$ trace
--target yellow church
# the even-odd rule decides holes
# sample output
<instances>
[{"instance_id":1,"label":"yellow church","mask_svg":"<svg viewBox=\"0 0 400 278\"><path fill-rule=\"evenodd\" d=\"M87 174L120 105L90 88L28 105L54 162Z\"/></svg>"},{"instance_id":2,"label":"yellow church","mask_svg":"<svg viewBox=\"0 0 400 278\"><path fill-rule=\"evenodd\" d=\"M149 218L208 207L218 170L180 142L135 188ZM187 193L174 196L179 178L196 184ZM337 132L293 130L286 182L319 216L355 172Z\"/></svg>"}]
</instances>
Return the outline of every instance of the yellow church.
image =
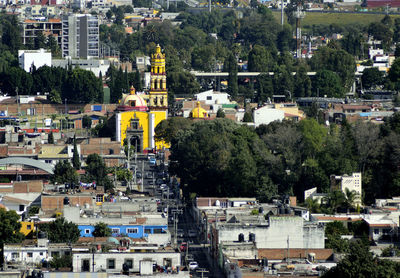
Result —
<instances>
[{"instance_id":1,"label":"yellow church","mask_svg":"<svg viewBox=\"0 0 400 278\"><path fill-rule=\"evenodd\" d=\"M130 140L131 145L136 147L138 152L158 150L170 147L165 142L155 140L155 127L163 120L167 119L168 113L168 98L166 82L165 55L161 50L161 47L157 44L155 53L151 55L151 68L150 89L148 94L138 94L132 86L129 94L123 94L120 104L117 108L116 119L116 135L117 139L122 145L125 139Z\"/></svg>"}]
</instances>

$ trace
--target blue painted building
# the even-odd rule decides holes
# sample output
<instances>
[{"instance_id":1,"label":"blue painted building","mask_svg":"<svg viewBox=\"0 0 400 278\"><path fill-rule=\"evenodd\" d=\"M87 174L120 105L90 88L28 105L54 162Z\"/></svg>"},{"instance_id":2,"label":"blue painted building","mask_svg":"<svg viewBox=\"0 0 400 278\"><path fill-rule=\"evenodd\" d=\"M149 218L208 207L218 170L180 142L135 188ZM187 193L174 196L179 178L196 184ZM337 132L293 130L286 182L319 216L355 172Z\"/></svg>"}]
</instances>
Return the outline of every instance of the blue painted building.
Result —
<instances>
[{"instance_id":1,"label":"blue painted building","mask_svg":"<svg viewBox=\"0 0 400 278\"><path fill-rule=\"evenodd\" d=\"M132 238L142 238L146 237L150 234L160 234L167 233L168 227L167 225L107 225L112 231L112 236L116 237L117 236L125 235ZM78 225L80 232L80 237L93 237L94 225Z\"/></svg>"}]
</instances>

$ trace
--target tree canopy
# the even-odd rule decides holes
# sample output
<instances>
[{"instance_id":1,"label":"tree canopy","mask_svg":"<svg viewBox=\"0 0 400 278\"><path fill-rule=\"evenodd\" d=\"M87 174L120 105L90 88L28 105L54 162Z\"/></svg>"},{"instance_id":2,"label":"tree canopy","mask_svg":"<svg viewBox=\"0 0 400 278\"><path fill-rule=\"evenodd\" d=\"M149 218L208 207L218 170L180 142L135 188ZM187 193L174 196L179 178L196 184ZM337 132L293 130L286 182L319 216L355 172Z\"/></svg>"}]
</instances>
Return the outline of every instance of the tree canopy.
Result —
<instances>
[{"instance_id":1,"label":"tree canopy","mask_svg":"<svg viewBox=\"0 0 400 278\"><path fill-rule=\"evenodd\" d=\"M44 223L39 226L39 230L46 232L49 240L53 243L75 243L79 239L80 233L78 226L72 222L67 221L62 217L55 220L49 223Z\"/></svg>"}]
</instances>

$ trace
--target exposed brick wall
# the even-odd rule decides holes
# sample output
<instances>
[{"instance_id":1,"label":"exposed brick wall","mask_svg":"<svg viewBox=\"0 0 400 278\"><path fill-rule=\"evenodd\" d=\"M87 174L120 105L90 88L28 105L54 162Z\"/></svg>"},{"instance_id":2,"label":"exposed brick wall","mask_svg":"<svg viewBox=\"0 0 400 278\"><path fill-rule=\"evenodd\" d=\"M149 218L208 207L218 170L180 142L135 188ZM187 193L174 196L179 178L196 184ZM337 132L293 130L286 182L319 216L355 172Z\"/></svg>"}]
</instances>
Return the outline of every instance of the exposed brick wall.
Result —
<instances>
[{"instance_id":1,"label":"exposed brick wall","mask_svg":"<svg viewBox=\"0 0 400 278\"><path fill-rule=\"evenodd\" d=\"M292 258L306 258L308 253L315 253L316 256L315 259L320 260L326 260L332 257L333 253L333 249L289 249L289 257ZM281 260L287 257L287 249L282 248L284 249L258 249L258 257L261 258L266 258L270 260Z\"/></svg>"},{"instance_id":2,"label":"exposed brick wall","mask_svg":"<svg viewBox=\"0 0 400 278\"><path fill-rule=\"evenodd\" d=\"M28 104L20 104L20 110L23 115L26 115L28 109L35 108L36 112L36 116L37 115L65 114L65 104L51 104L31 103ZM67 107L68 111L84 109L83 110L85 113L92 112L92 105L102 105L102 113L113 112L116 108L118 104L88 104L84 105L80 104L68 104L67 102ZM15 103L9 104L5 104L1 103L0 106L0 111L8 111L8 115L17 115L18 111L18 105Z\"/></svg>"},{"instance_id":3,"label":"exposed brick wall","mask_svg":"<svg viewBox=\"0 0 400 278\"><path fill-rule=\"evenodd\" d=\"M0 157L7 157L8 155L8 145L0 145Z\"/></svg>"},{"instance_id":4,"label":"exposed brick wall","mask_svg":"<svg viewBox=\"0 0 400 278\"><path fill-rule=\"evenodd\" d=\"M65 197L69 197L70 205L73 206L78 205L82 206L86 203L90 204L91 205L93 200L91 196L76 196L72 195L58 196L50 196L42 195L41 198L41 207L43 211L52 211L57 210L61 211L64 207L63 202Z\"/></svg>"},{"instance_id":5,"label":"exposed brick wall","mask_svg":"<svg viewBox=\"0 0 400 278\"><path fill-rule=\"evenodd\" d=\"M13 192L16 193L27 193L28 191L28 183L26 182L16 182L18 183L14 183L13 188L14 189Z\"/></svg>"}]
</instances>

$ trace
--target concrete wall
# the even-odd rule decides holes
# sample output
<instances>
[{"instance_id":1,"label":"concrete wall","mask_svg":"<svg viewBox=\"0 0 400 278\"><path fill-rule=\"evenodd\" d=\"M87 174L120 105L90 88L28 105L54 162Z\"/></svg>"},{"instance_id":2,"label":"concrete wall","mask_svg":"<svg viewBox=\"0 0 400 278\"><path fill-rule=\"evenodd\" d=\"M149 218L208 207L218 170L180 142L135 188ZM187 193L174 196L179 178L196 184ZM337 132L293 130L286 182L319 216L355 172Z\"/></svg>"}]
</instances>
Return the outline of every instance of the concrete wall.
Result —
<instances>
[{"instance_id":1,"label":"concrete wall","mask_svg":"<svg viewBox=\"0 0 400 278\"><path fill-rule=\"evenodd\" d=\"M45 65L51 67L51 62L52 56L51 52L49 52L43 49L39 49L41 50L22 50L18 51L19 65L19 66L27 72L29 72L32 65L33 64L36 68L37 69L40 67Z\"/></svg>"},{"instance_id":2,"label":"concrete wall","mask_svg":"<svg viewBox=\"0 0 400 278\"><path fill-rule=\"evenodd\" d=\"M255 234L255 243L258 248L277 248L288 247L288 243L290 248L324 248L324 228L316 225L308 225L304 226L304 222L302 217L292 216L281 216L277 217L269 217L269 225L224 225L219 227L218 236L218 243L237 241L240 233L244 235L246 243L249 241L249 234L251 233Z\"/></svg>"},{"instance_id":3,"label":"concrete wall","mask_svg":"<svg viewBox=\"0 0 400 278\"><path fill-rule=\"evenodd\" d=\"M253 119L256 127L262 124L268 124L274 121L282 121L284 118L284 111L276 109L265 107L263 107L258 109L254 110L253 115Z\"/></svg>"},{"instance_id":4,"label":"concrete wall","mask_svg":"<svg viewBox=\"0 0 400 278\"><path fill-rule=\"evenodd\" d=\"M94 272L99 272L100 270L104 270L109 273L120 273L122 270L122 266L127 259L133 260L133 268L130 269L131 272L139 272L140 268L140 261L145 260L149 260L161 266L165 265L165 259L171 260L171 265L175 267L181 265L180 253L174 252L163 252L141 253L98 253L92 254L88 253L82 254L83 253L73 254L73 272L82 272L82 260L89 260L90 272L93 272L93 257L95 263L94 267ZM115 268L113 269L108 268L107 261L111 259L115 259Z\"/></svg>"},{"instance_id":5,"label":"concrete wall","mask_svg":"<svg viewBox=\"0 0 400 278\"><path fill-rule=\"evenodd\" d=\"M4 248L4 257L6 262L25 262L29 264L33 264L38 263L43 259L47 259L48 255L48 248L46 247L25 247L7 246L7 244Z\"/></svg>"}]
</instances>

